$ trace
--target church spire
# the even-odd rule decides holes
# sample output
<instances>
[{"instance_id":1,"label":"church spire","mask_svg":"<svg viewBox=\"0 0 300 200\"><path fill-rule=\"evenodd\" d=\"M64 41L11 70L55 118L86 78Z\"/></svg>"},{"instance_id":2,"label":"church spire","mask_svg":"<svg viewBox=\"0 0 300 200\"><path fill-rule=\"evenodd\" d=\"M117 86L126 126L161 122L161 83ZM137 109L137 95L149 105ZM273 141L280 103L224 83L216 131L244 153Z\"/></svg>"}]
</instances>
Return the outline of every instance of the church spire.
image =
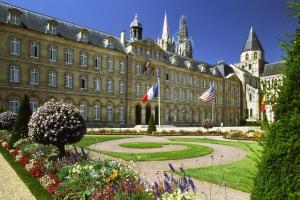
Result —
<instances>
[{"instance_id":1,"label":"church spire","mask_svg":"<svg viewBox=\"0 0 300 200\"><path fill-rule=\"evenodd\" d=\"M170 37L169 28L168 24L167 15L165 11L164 22L163 27L162 38L163 40L168 41Z\"/></svg>"},{"instance_id":2,"label":"church spire","mask_svg":"<svg viewBox=\"0 0 300 200\"><path fill-rule=\"evenodd\" d=\"M180 19L179 27L178 42L178 46L176 50L176 53L182 56L188 57L192 58L192 45L190 40L188 36L188 28L186 19L183 15Z\"/></svg>"},{"instance_id":3,"label":"church spire","mask_svg":"<svg viewBox=\"0 0 300 200\"><path fill-rule=\"evenodd\" d=\"M242 51L242 52L251 51L260 51L264 52L264 51L260 42L259 41L259 40L252 26L251 26L247 41L246 42Z\"/></svg>"}]
</instances>

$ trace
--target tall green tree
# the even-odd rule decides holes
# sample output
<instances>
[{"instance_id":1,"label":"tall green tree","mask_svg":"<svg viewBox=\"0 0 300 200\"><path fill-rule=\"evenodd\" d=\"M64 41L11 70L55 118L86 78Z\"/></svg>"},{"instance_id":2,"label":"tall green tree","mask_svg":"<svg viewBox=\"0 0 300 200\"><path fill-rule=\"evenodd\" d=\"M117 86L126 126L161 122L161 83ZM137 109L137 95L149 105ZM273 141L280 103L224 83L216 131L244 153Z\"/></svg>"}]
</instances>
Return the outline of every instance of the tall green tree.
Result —
<instances>
[{"instance_id":1,"label":"tall green tree","mask_svg":"<svg viewBox=\"0 0 300 200\"><path fill-rule=\"evenodd\" d=\"M156 129L155 122L153 115L152 113L150 119L148 126L147 133L150 134L157 131Z\"/></svg>"},{"instance_id":2,"label":"tall green tree","mask_svg":"<svg viewBox=\"0 0 300 200\"><path fill-rule=\"evenodd\" d=\"M264 149L262 153L261 160L258 164L258 172L254 181L254 185L251 196L252 200L300 200L300 115L300 34L300 27L298 26L291 40L291 41L283 43L283 48L286 52L286 66L287 68L284 73L284 78L283 85L280 89L278 98L276 102L275 113L275 122L269 127L264 143ZM289 3L289 8L292 12L292 15L296 17L298 21L298 25L300 24L300 2Z\"/></svg>"},{"instance_id":3,"label":"tall green tree","mask_svg":"<svg viewBox=\"0 0 300 200\"><path fill-rule=\"evenodd\" d=\"M19 139L28 137L28 125L32 112L30 106L29 99L27 95L24 95L24 97L19 108L15 125L14 126L12 135L10 141L10 146L11 148L14 144L14 143L18 141Z\"/></svg>"}]
</instances>

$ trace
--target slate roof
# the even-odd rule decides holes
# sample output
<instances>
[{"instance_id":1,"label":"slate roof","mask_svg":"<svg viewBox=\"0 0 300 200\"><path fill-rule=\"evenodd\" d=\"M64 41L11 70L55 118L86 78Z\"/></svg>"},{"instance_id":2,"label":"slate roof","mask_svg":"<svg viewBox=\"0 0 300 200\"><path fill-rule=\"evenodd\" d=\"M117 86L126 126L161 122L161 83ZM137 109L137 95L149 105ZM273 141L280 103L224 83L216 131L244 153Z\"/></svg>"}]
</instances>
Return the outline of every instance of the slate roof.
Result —
<instances>
[{"instance_id":1,"label":"slate roof","mask_svg":"<svg viewBox=\"0 0 300 200\"><path fill-rule=\"evenodd\" d=\"M242 51L242 52L249 51L258 50L264 52L264 50L253 28L254 27L251 27L248 37L247 41L246 42Z\"/></svg>"},{"instance_id":2,"label":"slate roof","mask_svg":"<svg viewBox=\"0 0 300 200\"><path fill-rule=\"evenodd\" d=\"M285 61L280 61L282 62L277 62L266 64L264 65L264 69L261 76L263 77L275 75L282 74L282 70L284 70L286 68Z\"/></svg>"},{"instance_id":3,"label":"slate roof","mask_svg":"<svg viewBox=\"0 0 300 200\"><path fill-rule=\"evenodd\" d=\"M58 22L57 31L57 35L66 39L75 40L77 41L77 35L82 28L88 30L88 43L99 46L105 47L104 40L108 37L114 38L114 49L120 51L125 51L120 41L120 38L116 36L89 28L78 25L71 23L58 19L44 15L21 8L4 3L0 2L0 23L7 23L7 18L9 9L14 8L22 12L20 16L20 20L21 22L20 26L22 26L28 29L39 32L46 33L46 27L49 20L54 20Z\"/></svg>"}]
</instances>

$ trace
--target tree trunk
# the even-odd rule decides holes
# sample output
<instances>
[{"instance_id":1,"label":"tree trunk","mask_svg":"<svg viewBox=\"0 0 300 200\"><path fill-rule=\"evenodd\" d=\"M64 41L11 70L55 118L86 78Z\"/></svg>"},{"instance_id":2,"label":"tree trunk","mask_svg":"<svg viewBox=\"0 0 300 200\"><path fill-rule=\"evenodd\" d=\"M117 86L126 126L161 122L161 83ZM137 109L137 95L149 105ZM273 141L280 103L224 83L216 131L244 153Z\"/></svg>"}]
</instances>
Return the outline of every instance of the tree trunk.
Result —
<instances>
[{"instance_id":1,"label":"tree trunk","mask_svg":"<svg viewBox=\"0 0 300 200\"><path fill-rule=\"evenodd\" d=\"M61 146L57 146L57 147L59 151L59 157L61 157L61 158L65 156L65 146L63 145L59 145Z\"/></svg>"}]
</instances>

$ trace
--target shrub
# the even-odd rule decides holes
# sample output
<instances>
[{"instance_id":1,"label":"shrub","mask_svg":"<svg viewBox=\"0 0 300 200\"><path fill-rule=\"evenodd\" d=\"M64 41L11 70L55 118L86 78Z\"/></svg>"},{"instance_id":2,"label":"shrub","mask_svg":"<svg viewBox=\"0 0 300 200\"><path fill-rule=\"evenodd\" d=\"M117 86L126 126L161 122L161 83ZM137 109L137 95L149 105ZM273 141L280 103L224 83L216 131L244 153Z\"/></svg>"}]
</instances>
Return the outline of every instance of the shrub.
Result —
<instances>
[{"instance_id":1,"label":"shrub","mask_svg":"<svg viewBox=\"0 0 300 200\"><path fill-rule=\"evenodd\" d=\"M155 121L153 116L151 113L151 115L148 127L147 132L149 134L153 134L151 133L158 131L156 130Z\"/></svg>"},{"instance_id":2,"label":"shrub","mask_svg":"<svg viewBox=\"0 0 300 200\"><path fill-rule=\"evenodd\" d=\"M28 136L28 125L32 112L30 106L29 99L27 95L24 95L24 97L21 103L18 113L15 125L14 126L14 131L23 138L29 137Z\"/></svg>"},{"instance_id":3,"label":"shrub","mask_svg":"<svg viewBox=\"0 0 300 200\"><path fill-rule=\"evenodd\" d=\"M35 141L42 144L51 144L57 147L60 152L60 156L65 156L65 145L74 143L79 141L86 132L86 126L85 122L78 109L71 104L61 101L57 102L52 100L39 107L33 114L30 120L29 125L29 134L33 139Z\"/></svg>"},{"instance_id":4,"label":"shrub","mask_svg":"<svg viewBox=\"0 0 300 200\"><path fill-rule=\"evenodd\" d=\"M16 114L10 111L5 111L7 112L0 113L0 129L5 130L12 130L13 127L15 123L16 119Z\"/></svg>"},{"instance_id":5,"label":"shrub","mask_svg":"<svg viewBox=\"0 0 300 200\"><path fill-rule=\"evenodd\" d=\"M15 124L13 130L12 135L10 139L10 147L11 149L15 142L16 142L22 138L24 138L28 137L28 123L30 119L30 117L32 113L29 102L29 99L27 95L24 95L24 97L22 101L20 106Z\"/></svg>"},{"instance_id":6,"label":"shrub","mask_svg":"<svg viewBox=\"0 0 300 200\"><path fill-rule=\"evenodd\" d=\"M209 132L209 128L212 128L213 127L213 123L212 123L211 119L208 119L208 118L204 120L203 123L203 127L208 130L206 131Z\"/></svg>"},{"instance_id":7,"label":"shrub","mask_svg":"<svg viewBox=\"0 0 300 200\"><path fill-rule=\"evenodd\" d=\"M0 113L3 113L4 111L4 109L1 105L0 109Z\"/></svg>"},{"instance_id":8,"label":"shrub","mask_svg":"<svg viewBox=\"0 0 300 200\"><path fill-rule=\"evenodd\" d=\"M267 132L264 144L264 150L262 154L261 160L258 164L258 172L254 182L254 187L252 191L251 198L253 200L299 200L300 176L300 136L299 132L300 128L300 86L300 70L299 66L300 54L300 28L298 27L293 37L295 37L288 43L284 43L283 46L287 54L286 59L286 69L284 73L283 85L280 89L276 103L275 112L275 122L266 129ZM290 8L295 12L294 14L298 20L298 24L300 24L300 2L296 3L291 3Z\"/></svg>"}]
</instances>

